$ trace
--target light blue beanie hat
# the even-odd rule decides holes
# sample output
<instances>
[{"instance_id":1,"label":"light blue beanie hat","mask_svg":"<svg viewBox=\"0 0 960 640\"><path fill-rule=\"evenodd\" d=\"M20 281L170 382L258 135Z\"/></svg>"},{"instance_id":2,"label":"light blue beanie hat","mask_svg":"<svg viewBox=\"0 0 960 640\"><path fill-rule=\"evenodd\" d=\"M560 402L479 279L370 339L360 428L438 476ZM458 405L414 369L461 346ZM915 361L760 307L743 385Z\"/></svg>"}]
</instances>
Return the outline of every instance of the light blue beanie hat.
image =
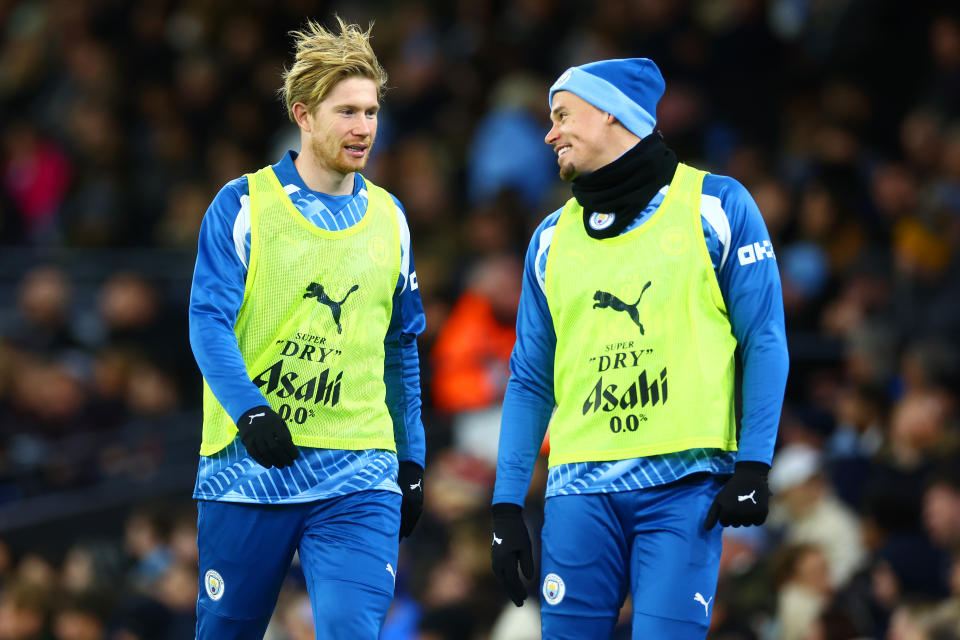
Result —
<instances>
[{"instance_id":1,"label":"light blue beanie hat","mask_svg":"<svg viewBox=\"0 0 960 640\"><path fill-rule=\"evenodd\" d=\"M550 88L548 103L551 109L554 94L558 91L570 91L602 111L612 114L626 128L642 139L652 133L656 124L656 111L657 105L665 90L665 82L659 69L652 60L645 58L629 58L598 61L567 69Z\"/></svg>"}]
</instances>

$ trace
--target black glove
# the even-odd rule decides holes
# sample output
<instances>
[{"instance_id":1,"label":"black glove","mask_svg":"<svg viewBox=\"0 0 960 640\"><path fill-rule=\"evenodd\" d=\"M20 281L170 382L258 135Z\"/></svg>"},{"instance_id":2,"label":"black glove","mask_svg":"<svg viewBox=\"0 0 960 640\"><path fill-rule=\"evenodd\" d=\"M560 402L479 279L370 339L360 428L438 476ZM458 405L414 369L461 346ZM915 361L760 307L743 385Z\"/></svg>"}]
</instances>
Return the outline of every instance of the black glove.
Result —
<instances>
[{"instance_id":1,"label":"black glove","mask_svg":"<svg viewBox=\"0 0 960 640\"><path fill-rule=\"evenodd\" d=\"M400 540L410 535L422 513L424 501L422 483L424 470L417 463L410 461L399 461L398 482L402 493L401 516L399 535Z\"/></svg>"},{"instance_id":2,"label":"black glove","mask_svg":"<svg viewBox=\"0 0 960 640\"><path fill-rule=\"evenodd\" d=\"M290 432L283 419L270 406L262 405L246 411L237 422L237 426L241 440L250 455L257 463L266 468L273 467L282 468L291 465L300 454L299 449L294 445Z\"/></svg>"},{"instance_id":3,"label":"black glove","mask_svg":"<svg viewBox=\"0 0 960 640\"><path fill-rule=\"evenodd\" d=\"M707 530L712 529L718 521L722 526L734 526L761 525L768 515L770 493L767 481L769 466L759 462L738 462L735 466L735 471L718 494L707 515L704 525Z\"/></svg>"},{"instance_id":4,"label":"black glove","mask_svg":"<svg viewBox=\"0 0 960 640\"><path fill-rule=\"evenodd\" d=\"M494 574L516 606L520 607L527 596L527 591L519 576L518 565L528 580L533 578L533 562L531 541L523 519L521 506L510 503L497 503L492 507L494 528L491 551L492 567Z\"/></svg>"}]
</instances>

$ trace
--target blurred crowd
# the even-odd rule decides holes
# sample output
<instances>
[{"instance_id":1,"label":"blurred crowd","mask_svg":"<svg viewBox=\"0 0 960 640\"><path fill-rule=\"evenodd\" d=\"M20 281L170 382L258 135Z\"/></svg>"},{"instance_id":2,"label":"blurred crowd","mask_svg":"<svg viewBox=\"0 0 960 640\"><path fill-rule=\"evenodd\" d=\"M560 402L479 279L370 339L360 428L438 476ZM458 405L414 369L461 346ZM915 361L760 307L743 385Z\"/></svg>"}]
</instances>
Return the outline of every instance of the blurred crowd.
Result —
<instances>
[{"instance_id":1,"label":"blurred crowd","mask_svg":"<svg viewBox=\"0 0 960 640\"><path fill-rule=\"evenodd\" d=\"M960 639L960 9L954 1L904 4L890 0L481 0L325 3L306 0L22 0L0 5L0 248L33 249L38 257L63 248L94 261L122 250L144 250L138 262L91 279L63 260L24 259L0 279L0 349L0 509L87 487L166 473L172 460L196 459L200 379L186 343L186 298L139 266L162 250L191 262L206 205L226 181L276 160L299 140L275 92L291 51L288 33L309 18L375 22L373 43L390 77L369 176L401 199L408 217L428 327L420 342L428 449L425 514L413 536L402 544L397 596L382 637L389 640L521 640L539 638L536 583L524 608L508 607L489 570L490 504L499 424L526 245L533 227L570 196L546 144L548 86L568 66L602 58L648 56L662 68L668 87L658 111L659 128L682 161L739 179L753 194L770 230L783 281L791 370L771 482L775 506L765 527L726 530L711 640ZM185 492L168 504L133 503L123 524L94 538L75 540L66 520L54 550L0 543L0 640L168 640L190 637L196 591L195 511ZM296 565L281 595L269 640L313 638L309 604ZM531 531L536 533L546 473L541 459L527 500ZM629 638L629 601L616 637Z\"/></svg>"},{"instance_id":2,"label":"blurred crowd","mask_svg":"<svg viewBox=\"0 0 960 640\"><path fill-rule=\"evenodd\" d=\"M185 300L176 305L165 302L158 285L132 271L112 274L88 294L92 300L75 301L68 270L57 266L42 265L27 269L18 286L12 313L7 313L0 346L0 505L111 479L150 473L163 462L164 445L183 433L164 424L184 410L188 399L198 396L195 368L191 363L184 319Z\"/></svg>"}]
</instances>

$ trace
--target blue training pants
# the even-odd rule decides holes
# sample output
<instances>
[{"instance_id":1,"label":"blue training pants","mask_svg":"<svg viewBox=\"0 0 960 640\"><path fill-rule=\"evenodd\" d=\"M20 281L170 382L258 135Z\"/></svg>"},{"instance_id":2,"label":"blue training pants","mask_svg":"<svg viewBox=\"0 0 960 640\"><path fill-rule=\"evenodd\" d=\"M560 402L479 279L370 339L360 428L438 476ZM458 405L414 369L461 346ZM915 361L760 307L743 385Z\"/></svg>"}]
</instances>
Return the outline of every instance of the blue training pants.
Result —
<instances>
[{"instance_id":1,"label":"blue training pants","mask_svg":"<svg viewBox=\"0 0 960 640\"><path fill-rule=\"evenodd\" d=\"M541 579L541 619L543 640L580 640L609 638L629 587L633 600L633 639L703 640L707 634L718 575L722 526L706 532L702 524L713 501L722 486L713 476L697 474L667 485L625 492L551 497L546 500L542 544Z\"/></svg>"},{"instance_id":2,"label":"blue training pants","mask_svg":"<svg viewBox=\"0 0 960 640\"><path fill-rule=\"evenodd\" d=\"M272 505L198 501L198 535L200 588L197 609L197 640L262 640L295 551L299 553L310 597L318 640L376 640L393 598L397 561L401 495L374 489L304 504Z\"/></svg>"}]
</instances>

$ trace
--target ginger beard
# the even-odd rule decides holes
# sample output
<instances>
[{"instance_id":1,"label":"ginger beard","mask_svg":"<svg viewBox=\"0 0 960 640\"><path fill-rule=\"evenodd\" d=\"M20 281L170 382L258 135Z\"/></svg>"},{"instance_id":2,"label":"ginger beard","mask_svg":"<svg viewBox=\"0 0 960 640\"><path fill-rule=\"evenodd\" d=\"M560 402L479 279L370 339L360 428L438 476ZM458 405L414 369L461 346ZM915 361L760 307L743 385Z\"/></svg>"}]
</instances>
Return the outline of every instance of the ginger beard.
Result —
<instances>
[{"instance_id":1,"label":"ginger beard","mask_svg":"<svg viewBox=\"0 0 960 640\"><path fill-rule=\"evenodd\" d=\"M358 136L350 134L344 135L333 126L318 136L311 136L310 143L312 154L322 166L329 170L334 171L343 175L364 170L368 160L375 137L375 129L367 136Z\"/></svg>"}]
</instances>

